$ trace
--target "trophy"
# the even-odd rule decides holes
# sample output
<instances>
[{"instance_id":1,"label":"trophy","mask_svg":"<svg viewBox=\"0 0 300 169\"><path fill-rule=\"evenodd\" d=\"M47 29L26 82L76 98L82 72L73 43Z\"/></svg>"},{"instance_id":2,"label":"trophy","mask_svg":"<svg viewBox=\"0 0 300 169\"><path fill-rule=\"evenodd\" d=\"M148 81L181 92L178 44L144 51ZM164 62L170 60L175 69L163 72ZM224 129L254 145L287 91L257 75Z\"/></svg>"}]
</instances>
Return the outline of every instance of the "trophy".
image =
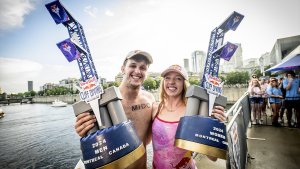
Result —
<instances>
[{"instance_id":1,"label":"trophy","mask_svg":"<svg viewBox=\"0 0 300 169\"><path fill-rule=\"evenodd\" d=\"M227 98L223 96L218 96L222 93L221 83L215 78L211 78L208 74L207 76L208 80L205 84L205 89L198 86L190 86L187 90L186 97L188 98L187 101L185 116L181 118L179 123L175 137L175 146L192 151L219 158L226 159L227 146L226 137L226 125L219 121L210 117L214 105L226 107Z\"/></svg>"},{"instance_id":2,"label":"trophy","mask_svg":"<svg viewBox=\"0 0 300 169\"><path fill-rule=\"evenodd\" d=\"M181 118L177 130L175 137L175 146L192 151L223 159L227 159L227 139L226 126L224 123L210 117L214 105L226 107L227 97L221 96L223 84L218 77L220 58L229 61L238 47L237 45L228 42L224 45L222 45L225 33L229 30L236 30L244 16L234 11L221 25L212 30L210 38L209 46L205 65L204 66L202 81L199 86L190 86L187 90L186 97L188 98L187 101L185 116Z\"/></svg>"},{"instance_id":3,"label":"trophy","mask_svg":"<svg viewBox=\"0 0 300 169\"><path fill-rule=\"evenodd\" d=\"M96 78L92 78L86 82L80 82L80 97L82 101L73 104L74 112L76 116L84 112L90 112L91 114L95 114L97 121L92 129L83 137L80 140L83 159L82 161L86 169L93 168L115 168L115 169L127 167L143 156L145 152L145 147L137 135L135 130L131 121L128 121L122 106L121 101L122 97L117 87L111 87L103 91L98 83Z\"/></svg>"}]
</instances>

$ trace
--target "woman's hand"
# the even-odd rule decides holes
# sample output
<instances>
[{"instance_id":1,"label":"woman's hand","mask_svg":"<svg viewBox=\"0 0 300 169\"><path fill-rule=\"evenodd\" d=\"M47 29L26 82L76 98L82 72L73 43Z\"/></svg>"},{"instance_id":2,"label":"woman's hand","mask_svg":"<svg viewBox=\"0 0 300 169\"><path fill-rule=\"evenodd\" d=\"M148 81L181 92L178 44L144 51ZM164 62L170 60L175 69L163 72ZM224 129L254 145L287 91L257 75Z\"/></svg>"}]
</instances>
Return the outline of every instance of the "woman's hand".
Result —
<instances>
[{"instance_id":1,"label":"woman's hand","mask_svg":"<svg viewBox=\"0 0 300 169\"><path fill-rule=\"evenodd\" d=\"M212 116L219 120L221 122L225 122L227 117L226 116L224 112L225 112L224 108L221 106L214 106L214 109L212 111Z\"/></svg>"},{"instance_id":2,"label":"woman's hand","mask_svg":"<svg viewBox=\"0 0 300 169\"><path fill-rule=\"evenodd\" d=\"M96 122L96 119L94 115L90 115L90 113L89 112L85 112L80 114L76 117L75 128L75 129L77 133L80 137L83 137L87 132L88 131L94 127L94 123Z\"/></svg>"}]
</instances>

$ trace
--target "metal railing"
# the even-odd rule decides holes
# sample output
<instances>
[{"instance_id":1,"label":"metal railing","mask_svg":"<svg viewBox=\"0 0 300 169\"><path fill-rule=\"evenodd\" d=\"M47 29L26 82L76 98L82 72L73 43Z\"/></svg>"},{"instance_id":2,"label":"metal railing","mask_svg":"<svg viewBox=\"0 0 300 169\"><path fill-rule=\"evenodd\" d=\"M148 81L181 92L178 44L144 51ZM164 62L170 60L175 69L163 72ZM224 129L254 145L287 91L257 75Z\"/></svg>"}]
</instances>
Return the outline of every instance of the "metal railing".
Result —
<instances>
[{"instance_id":1,"label":"metal railing","mask_svg":"<svg viewBox=\"0 0 300 169\"><path fill-rule=\"evenodd\" d=\"M226 163L226 167L227 169L236 168L245 169L249 155L248 153L247 140L247 135L246 137L248 127L250 123L251 111L251 109L249 99L248 92L245 92L243 96L225 113L228 118L228 122L226 127L228 143L228 155Z\"/></svg>"}]
</instances>

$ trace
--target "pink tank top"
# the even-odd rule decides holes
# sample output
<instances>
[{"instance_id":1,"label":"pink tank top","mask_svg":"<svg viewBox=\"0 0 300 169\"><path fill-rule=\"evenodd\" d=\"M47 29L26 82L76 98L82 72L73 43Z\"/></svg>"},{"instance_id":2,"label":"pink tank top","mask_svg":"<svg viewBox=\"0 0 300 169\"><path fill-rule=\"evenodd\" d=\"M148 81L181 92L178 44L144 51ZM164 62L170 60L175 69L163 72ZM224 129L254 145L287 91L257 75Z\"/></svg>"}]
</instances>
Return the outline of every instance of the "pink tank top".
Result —
<instances>
[{"instance_id":1,"label":"pink tank top","mask_svg":"<svg viewBox=\"0 0 300 169\"><path fill-rule=\"evenodd\" d=\"M194 161L191 157L190 153L188 151L174 146L175 136L178 124L178 121L172 122L165 121L156 116L153 122L152 127L152 135L153 153L154 151L153 160L153 168L156 169L173 169L171 168L180 169L184 169L182 168L191 169L197 169L197 168Z\"/></svg>"}]
</instances>

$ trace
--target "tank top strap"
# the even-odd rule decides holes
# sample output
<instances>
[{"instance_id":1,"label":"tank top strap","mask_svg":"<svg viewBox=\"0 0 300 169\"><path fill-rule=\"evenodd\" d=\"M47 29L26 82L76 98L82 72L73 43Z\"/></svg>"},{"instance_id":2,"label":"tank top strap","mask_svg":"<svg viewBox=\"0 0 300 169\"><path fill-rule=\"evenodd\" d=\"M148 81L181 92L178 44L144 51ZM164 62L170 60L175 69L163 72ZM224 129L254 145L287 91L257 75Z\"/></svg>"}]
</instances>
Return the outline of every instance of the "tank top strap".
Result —
<instances>
[{"instance_id":1,"label":"tank top strap","mask_svg":"<svg viewBox=\"0 0 300 169\"><path fill-rule=\"evenodd\" d=\"M156 113L153 119L154 120L158 115L162 107L162 103L159 103L159 105Z\"/></svg>"}]
</instances>

